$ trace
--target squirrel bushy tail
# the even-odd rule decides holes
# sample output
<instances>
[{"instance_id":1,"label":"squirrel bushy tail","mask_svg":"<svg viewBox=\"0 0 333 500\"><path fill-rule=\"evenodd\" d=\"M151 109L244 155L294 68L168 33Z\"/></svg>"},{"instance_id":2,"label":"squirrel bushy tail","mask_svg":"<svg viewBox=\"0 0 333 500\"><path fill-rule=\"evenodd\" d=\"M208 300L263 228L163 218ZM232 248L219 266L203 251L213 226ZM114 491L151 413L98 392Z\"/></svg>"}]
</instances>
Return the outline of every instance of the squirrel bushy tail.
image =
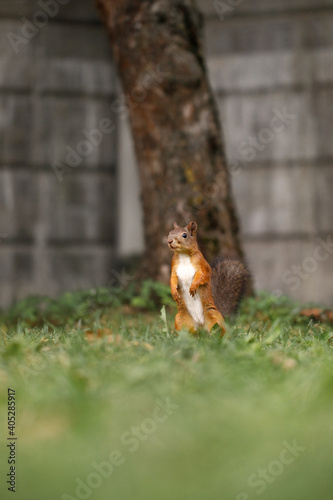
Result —
<instances>
[{"instance_id":1,"label":"squirrel bushy tail","mask_svg":"<svg viewBox=\"0 0 333 500\"><path fill-rule=\"evenodd\" d=\"M225 257L227 256L215 259L211 266L212 270L212 295L217 308L223 316L228 317L236 313L238 309L241 300L244 296L246 292L248 282L250 277L250 273L244 264L236 257Z\"/></svg>"}]
</instances>

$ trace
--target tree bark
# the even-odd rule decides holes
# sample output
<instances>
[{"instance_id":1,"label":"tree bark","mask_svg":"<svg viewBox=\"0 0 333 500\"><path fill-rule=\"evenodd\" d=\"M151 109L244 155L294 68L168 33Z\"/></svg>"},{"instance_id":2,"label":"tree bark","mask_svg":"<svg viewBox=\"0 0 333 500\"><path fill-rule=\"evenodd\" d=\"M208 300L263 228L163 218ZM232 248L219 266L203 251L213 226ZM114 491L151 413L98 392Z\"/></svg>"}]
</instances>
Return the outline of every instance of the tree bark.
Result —
<instances>
[{"instance_id":1,"label":"tree bark","mask_svg":"<svg viewBox=\"0 0 333 500\"><path fill-rule=\"evenodd\" d=\"M122 118L129 113L139 168L144 215L145 251L142 270L145 276L165 280L169 278L171 256L165 240L175 220L180 226L196 219L199 227L198 232L201 250L209 261L224 252L244 258L238 235L238 225L233 202L217 110L208 81L203 52L202 33L203 19L193 0L95 0L110 36L115 60L124 91L122 98L114 104L114 109Z\"/></svg>"}]
</instances>

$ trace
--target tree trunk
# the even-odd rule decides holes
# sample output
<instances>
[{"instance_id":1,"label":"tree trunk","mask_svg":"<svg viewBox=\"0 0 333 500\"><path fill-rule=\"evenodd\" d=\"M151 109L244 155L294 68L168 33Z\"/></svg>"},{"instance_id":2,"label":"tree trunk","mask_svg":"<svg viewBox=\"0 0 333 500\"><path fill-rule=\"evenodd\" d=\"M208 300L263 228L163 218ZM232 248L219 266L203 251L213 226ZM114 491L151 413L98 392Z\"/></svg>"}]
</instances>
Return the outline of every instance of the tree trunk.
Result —
<instances>
[{"instance_id":1,"label":"tree trunk","mask_svg":"<svg viewBox=\"0 0 333 500\"><path fill-rule=\"evenodd\" d=\"M193 0L95 0L111 39L114 55L124 92L120 100L112 104L120 119L129 113L132 128L141 183L146 251L143 260L143 273L154 279L168 279L171 255L166 243L166 238L175 220L180 226L196 219L199 227L198 232L201 249L209 262L219 254L227 253L243 257L238 234L238 226L233 203L217 111L207 77L203 54L202 35L203 18Z\"/></svg>"}]
</instances>

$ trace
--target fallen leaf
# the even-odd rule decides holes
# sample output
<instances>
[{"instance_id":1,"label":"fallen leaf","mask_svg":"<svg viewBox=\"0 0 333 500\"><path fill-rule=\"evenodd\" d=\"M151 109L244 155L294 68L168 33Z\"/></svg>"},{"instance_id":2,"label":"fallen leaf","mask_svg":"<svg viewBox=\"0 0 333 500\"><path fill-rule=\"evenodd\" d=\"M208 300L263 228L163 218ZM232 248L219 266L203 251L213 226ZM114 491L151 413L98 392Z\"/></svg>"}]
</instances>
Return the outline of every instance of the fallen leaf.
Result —
<instances>
[{"instance_id":1,"label":"fallen leaf","mask_svg":"<svg viewBox=\"0 0 333 500\"><path fill-rule=\"evenodd\" d=\"M321 319L321 316L323 312L323 309L317 308L311 308L309 309L305 309L301 310L300 315L300 316L312 318L318 321L322 320Z\"/></svg>"},{"instance_id":2,"label":"fallen leaf","mask_svg":"<svg viewBox=\"0 0 333 500\"><path fill-rule=\"evenodd\" d=\"M333 311L331 310L327 310L319 308L308 308L310 309L305 309L301 310L300 315L300 316L307 317L314 319L315 321L324 322L328 322L333 323Z\"/></svg>"},{"instance_id":3,"label":"fallen leaf","mask_svg":"<svg viewBox=\"0 0 333 500\"><path fill-rule=\"evenodd\" d=\"M113 333L111 329L107 328L100 328L95 332L91 330L86 330L85 333L86 338L90 341L93 341L101 338L108 337L112 337L113 335Z\"/></svg>"}]
</instances>

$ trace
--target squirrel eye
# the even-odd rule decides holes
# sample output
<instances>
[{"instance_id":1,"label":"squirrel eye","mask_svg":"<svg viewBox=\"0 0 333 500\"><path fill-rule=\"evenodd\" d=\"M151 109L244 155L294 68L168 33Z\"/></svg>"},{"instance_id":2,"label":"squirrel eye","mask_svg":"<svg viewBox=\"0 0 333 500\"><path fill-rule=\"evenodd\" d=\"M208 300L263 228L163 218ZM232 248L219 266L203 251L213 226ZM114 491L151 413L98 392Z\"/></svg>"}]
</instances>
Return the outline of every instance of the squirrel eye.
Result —
<instances>
[{"instance_id":1,"label":"squirrel eye","mask_svg":"<svg viewBox=\"0 0 333 500\"><path fill-rule=\"evenodd\" d=\"M182 236L183 238L187 238L187 234L185 233L183 233Z\"/></svg>"}]
</instances>

